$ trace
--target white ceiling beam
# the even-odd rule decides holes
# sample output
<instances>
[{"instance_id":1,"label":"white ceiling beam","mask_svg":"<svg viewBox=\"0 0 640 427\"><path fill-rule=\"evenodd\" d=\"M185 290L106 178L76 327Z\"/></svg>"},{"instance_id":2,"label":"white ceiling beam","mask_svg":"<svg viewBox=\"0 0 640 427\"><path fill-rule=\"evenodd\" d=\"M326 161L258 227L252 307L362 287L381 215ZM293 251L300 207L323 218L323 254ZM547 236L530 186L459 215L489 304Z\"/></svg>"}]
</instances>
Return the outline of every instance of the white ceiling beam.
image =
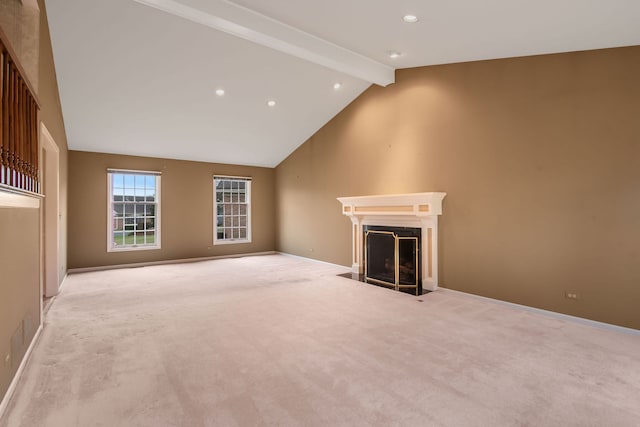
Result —
<instances>
[{"instance_id":1,"label":"white ceiling beam","mask_svg":"<svg viewBox=\"0 0 640 427\"><path fill-rule=\"evenodd\" d=\"M244 7L226 1L216 0L184 0L180 2L173 0L133 0L139 3L214 29L276 50L369 82L384 86L395 83L395 72L393 68L364 56Z\"/></svg>"}]
</instances>

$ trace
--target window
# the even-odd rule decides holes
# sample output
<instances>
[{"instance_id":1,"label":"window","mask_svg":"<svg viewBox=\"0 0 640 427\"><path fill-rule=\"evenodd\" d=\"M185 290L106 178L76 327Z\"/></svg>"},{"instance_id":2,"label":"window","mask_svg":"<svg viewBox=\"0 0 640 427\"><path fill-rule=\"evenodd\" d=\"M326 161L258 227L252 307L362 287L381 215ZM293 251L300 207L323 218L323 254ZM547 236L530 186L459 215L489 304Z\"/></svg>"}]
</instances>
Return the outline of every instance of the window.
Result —
<instances>
[{"instance_id":1,"label":"window","mask_svg":"<svg viewBox=\"0 0 640 427\"><path fill-rule=\"evenodd\" d=\"M160 172L155 172L116 170L108 169L108 251L155 249L160 249Z\"/></svg>"},{"instance_id":2,"label":"window","mask_svg":"<svg viewBox=\"0 0 640 427\"><path fill-rule=\"evenodd\" d=\"M246 243L251 242L251 208L251 178L239 177L214 176L214 207L215 219L214 244L241 243Z\"/></svg>"}]
</instances>

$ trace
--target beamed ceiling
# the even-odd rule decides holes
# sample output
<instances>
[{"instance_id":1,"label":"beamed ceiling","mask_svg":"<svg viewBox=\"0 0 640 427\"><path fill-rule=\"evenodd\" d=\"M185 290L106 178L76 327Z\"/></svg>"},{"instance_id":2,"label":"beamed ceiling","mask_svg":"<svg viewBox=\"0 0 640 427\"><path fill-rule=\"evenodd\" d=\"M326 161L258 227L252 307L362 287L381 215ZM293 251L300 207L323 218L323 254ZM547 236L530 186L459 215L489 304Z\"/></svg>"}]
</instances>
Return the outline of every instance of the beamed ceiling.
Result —
<instances>
[{"instance_id":1,"label":"beamed ceiling","mask_svg":"<svg viewBox=\"0 0 640 427\"><path fill-rule=\"evenodd\" d=\"M264 0L46 0L51 36L69 148L77 150L274 167L372 84L393 85L395 69L468 61L636 45L640 44L640 2L636 0L536 0L459 0L455 1L326 0L320 1ZM418 23L405 23L402 18L409 13L418 16ZM390 52L398 52L400 56L391 59Z\"/></svg>"}]
</instances>

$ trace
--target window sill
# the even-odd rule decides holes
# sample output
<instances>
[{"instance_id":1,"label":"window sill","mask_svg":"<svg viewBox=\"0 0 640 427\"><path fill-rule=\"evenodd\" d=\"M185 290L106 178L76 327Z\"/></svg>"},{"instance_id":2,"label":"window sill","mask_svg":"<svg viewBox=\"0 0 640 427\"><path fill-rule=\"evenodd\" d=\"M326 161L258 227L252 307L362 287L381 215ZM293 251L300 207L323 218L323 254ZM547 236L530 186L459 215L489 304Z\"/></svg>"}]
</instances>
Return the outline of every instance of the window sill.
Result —
<instances>
[{"instance_id":1,"label":"window sill","mask_svg":"<svg viewBox=\"0 0 640 427\"><path fill-rule=\"evenodd\" d=\"M250 239L240 239L236 240L214 240L214 246L222 245L237 244L242 244L251 243Z\"/></svg>"},{"instance_id":2,"label":"window sill","mask_svg":"<svg viewBox=\"0 0 640 427\"><path fill-rule=\"evenodd\" d=\"M117 252L128 252L137 251L156 250L160 250L162 246L139 246L135 247L121 247L115 248L109 247L106 251L110 253Z\"/></svg>"}]
</instances>

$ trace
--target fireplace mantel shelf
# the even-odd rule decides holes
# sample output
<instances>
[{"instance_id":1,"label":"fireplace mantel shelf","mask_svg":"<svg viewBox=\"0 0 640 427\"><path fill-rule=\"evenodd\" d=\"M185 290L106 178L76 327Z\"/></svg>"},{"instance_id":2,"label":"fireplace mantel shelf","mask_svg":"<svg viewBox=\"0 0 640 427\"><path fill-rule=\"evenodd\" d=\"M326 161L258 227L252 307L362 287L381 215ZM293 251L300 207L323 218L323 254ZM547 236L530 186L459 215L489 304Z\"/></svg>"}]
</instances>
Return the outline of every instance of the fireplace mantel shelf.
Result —
<instances>
[{"instance_id":1,"label":"fireplace mantel shelf","mask_svg":"<svg viewBox=\"0 0 640 427\"><path fill-rule=\"evenodd\" d=\"M343 205L342 211L344 215L351 216L379 215L386 216L394 215L423 217L442 214L442 201L447 193L439 192L426 192L424 193L417 193L390 195L358 196L352 197L339 197L338 199Z\"/></svg>"},{"instance_id":2,"label":"fireplace mantel shelf","mask_svg":"<svg viewBox=\"0 0 640 427\"><path fill-rule=\"evenodd\" d=\"M352 222L352 273L363 274L363 226L368 225L411 227L421 228L422 242L422 263L423 267L422 282L423 289L432 290L437 289L437 253L437 232L438 216L442 214L442 202L447 193L441 192L426 192L403 194L344 197L337 198L342 204L342 213L350 218Z\"/></svg>"}]
</instances>

